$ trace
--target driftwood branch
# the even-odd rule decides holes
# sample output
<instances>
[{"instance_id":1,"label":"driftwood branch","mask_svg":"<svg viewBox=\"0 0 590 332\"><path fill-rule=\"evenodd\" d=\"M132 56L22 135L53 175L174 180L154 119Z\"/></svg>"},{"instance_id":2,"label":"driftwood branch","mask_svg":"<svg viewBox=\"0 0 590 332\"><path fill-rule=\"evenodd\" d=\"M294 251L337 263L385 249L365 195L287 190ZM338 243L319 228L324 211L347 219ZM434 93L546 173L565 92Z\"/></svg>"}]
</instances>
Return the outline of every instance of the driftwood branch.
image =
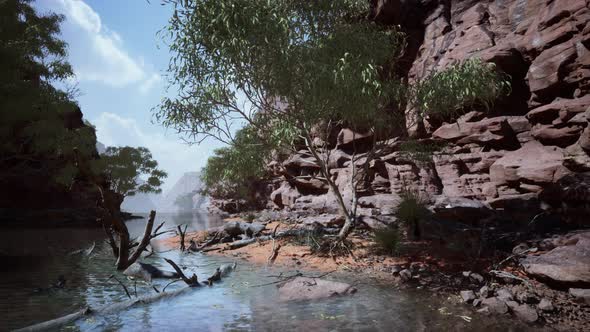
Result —
<instances>
[{"instance_id":1,"label":"driftwood branch","mask_svg":"<svg viewBox=\"0 0 590 332\"><path fill-rule=\"evenodd\" d=\"M532 286L528 281L513 274L506 271L491 270L490 273L491 274L495 275L497 277L501 278L505 278L512 279L520 281L526 285L527 287L531 288Z\"/></svg>"},{"instance_id":2,"label":"driftwood branch","mask_svg":"<svg viewBox=\"0 0 590 332\"><path fill-rule=\"evenodd\" d=\"M132 298L126 286L117 278L113 275L111 275L108 279L108 280L113 279L117 281L123 288L125 292L129 299L131 299Z\"/></svg>"},{"instance_id":3,"label":"driftwood branch","mask_svg":"<svg viewBox=\"0 0 590 332\"><path fill-rule=\"evenodd\" d=\"M151 239L152 230L156 214L156 211L151 210L149 217L144 233L142 240L140 242L138 247L131 256L128 261L128 266L132 264L139 258L141 254L146 248L149 244Z\"/></svg>"},{"instance_id":4,"label":"driftwood branch","mask_svg":"<svg viewBox=\"0 0 590 332\"><path fill-rule=\"evenodd\" d=\"M276 243L276 241L277 240L273 239L273 243L271 253L267 260L267 264L270 265L272 265L277 257L278 255L279 249L281 248L281 244Z\"/></svg>"},{"instance_id":5,"label":"driftwood branch","mask_svg":"<svg viewBox=\"0 0 590 332\"><path fill-rule=\"evenodd\" d=\"M175 271L177 272L180 277L187 285L191 287L195 287L199 286L198 279L198 278L195 274L190 278L188 278L178 266L175 262L169 259L165 258L165 261L172 266Z\"/></svg>"},{"instance_id":6,"label":"driftwood branch","mask_svg":"<svg viewBox=\"0 0 590 332\"><path fill-rule=\"evenodd\" d=\"M30 331L39 331L56 330L63 326L71 323L83 317L88 317L99 314L106 314L116 312L120 312L126 309L139 304L147 304L152 303L161 299L168 298L180 295L194 288L189 285L169 292L159 291L154 287L156 293L134 298L124 301L111 304L96 308L87 307L68 315L44 322L40 323L16 330L17 332ZM211 277L207 279L210 286L215 281L221 280L222 273L220 268L217 268L215 273ZM172 265L179 274L182 272L174 262L170 260L165 260Z\"/></svg>"},{"instance_id":7,"label":"driftwood branch","mask_svg":"<svg viewBox=\"0 0 590 332\"><path fill-rule=\"evenodd\" d=\"M185 226L183 230L182 225L178 225L177 227L180 238L180 249L183 253L186 249L185 244L185 239L186 231L188 227L188 225L183 225Z\"/></svg>"}]
</instances>

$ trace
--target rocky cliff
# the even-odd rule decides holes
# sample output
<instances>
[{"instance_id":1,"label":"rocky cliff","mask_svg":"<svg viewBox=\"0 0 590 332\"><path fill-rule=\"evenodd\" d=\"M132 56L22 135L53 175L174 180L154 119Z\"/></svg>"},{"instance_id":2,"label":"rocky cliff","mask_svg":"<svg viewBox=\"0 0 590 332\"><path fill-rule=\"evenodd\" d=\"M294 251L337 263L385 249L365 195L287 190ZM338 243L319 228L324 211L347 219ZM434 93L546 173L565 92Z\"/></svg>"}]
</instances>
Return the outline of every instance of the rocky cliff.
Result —
<instances>
[{"instance_id":1,"label":"rocky cliff","mask_svg":"<svg viewBox=\"0 0 590 332\"><path fill-rule=\"evenodd\" d=\"M434 203L443 204L453 201L462 204L483 204L497 210L509 210L537 214L541 205L540 198L561 207L561 200L573 205L590 202L589 186L590 178L583 173L590 170L590 17L589 0L519 0L515 1L441 0L373 0L372 19L387 25L399 25L408 35L408 46L402 71L411 82L463 60L476 57L496 64L499 69L511 76L512 93L488 112L471 112L450 123L441 123L433 119L408 120L408 133L394 138L390 153L372 163L367 187L361 194L360 204L365 215L381 214L394 208L404 187L417 188ZM279 175L269 201L274 208L328 210L336 207L325 183L314 177L318 169L310 154L302 151L281 162L289 176ZM350 145L353 135L344 127L334 139L330 162L333 174L346 199L350 199ZM430 162L414 162L396 149L407 137L445 142L445 150ZM367 139L362 134L356 134L358 140ZM406 110L407 118L411 118L412 110Z\"/></svg>"},{"instance_id":2,"label":"rocky cliff","mask_svg":"<svg viewBox=\"0 0 590 332\"><path fill-rule=\"evenodd\" d=\"M186 172L177 181L172 188L165 193L161 199L156 203L157 205L158 211L165 212L177 212L179 209L175 202L178 197L201 190L202 185L199 172ZM199 209L204 202L203 197L197 193L193 197L193 201L195 208Z\"/></svg>"}]
</instances>

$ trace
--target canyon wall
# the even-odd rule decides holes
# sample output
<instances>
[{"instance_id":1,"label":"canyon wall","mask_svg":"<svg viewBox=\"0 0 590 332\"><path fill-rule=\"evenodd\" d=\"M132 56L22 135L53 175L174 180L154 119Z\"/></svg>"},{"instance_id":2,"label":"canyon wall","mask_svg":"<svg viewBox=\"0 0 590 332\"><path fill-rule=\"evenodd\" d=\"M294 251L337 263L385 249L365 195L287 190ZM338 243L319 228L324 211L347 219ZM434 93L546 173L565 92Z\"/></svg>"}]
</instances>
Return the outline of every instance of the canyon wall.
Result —
<instances>
[{"instance_id":1,"label":"canyon wall","mask_svg":"<svg viewBox=\"0 0 590 332\"><path fill-rule=\"evenodd\" d=\"M494 209L524 209L536 214L540 205L539 195L568 183L565 179L576 178L575 185L582 191L588 192L588 178L584 173L590 170L590 47L590 17L589 0L537 0L497 1L374 0L371 18L385 25L399 25L408 36L408 46L404 59L408 65L402 69L410 82L422 79L430 73L467 59L476 58L495 63L500 70L511 76L512 92L488 112L470 112L452 123L441 123L427 118L408 126L408 136L428 141L433 139L446 142L443 153L434 157L432 162L413 161L396 149L405 138L395 137L389 153L372 163L366 188L360 192L361 213L367 215L388 213L397 203L403 190L408 187L420 190L433 203L456 201L482 203ZM284 172L278 173L270 199L270 206L277 208L324 211L335 210L334 198L326 184L316 177L319 169L309 152L301 151L282 162ZM354 137L349 129L342 128L336 137L330 159L333 175L346 200L351 200L350 175L350 146ZM588 202L589 197L559 197L559 190L546 200L578 200ZM363 134L356 134L357 143L367 139Z\"/></svg>"}]
</instances>

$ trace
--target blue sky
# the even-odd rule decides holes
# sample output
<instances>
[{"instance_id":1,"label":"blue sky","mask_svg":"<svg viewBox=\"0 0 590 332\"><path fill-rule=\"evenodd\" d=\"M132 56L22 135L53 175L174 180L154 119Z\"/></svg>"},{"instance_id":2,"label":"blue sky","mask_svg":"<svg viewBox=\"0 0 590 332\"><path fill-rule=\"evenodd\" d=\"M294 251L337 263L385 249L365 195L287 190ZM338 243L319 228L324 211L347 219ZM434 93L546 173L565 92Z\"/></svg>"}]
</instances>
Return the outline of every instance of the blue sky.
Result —
<instances>
[{"instance_id":1,"label":"blue sky","mask_svg":"<svg viewBox=\"0 0 590 332\"><path fill-rule=\"evenodd\" d=\"M85 118L97 127L98 140L108 146L144 146L150 149L154 157L169 175L163 187L165 192L186 172L200 170L214 149L221 146L219 142L206 141L200 145L187 146L174 133L152 122L151 109L158 104L165 92L166 84L164 77L169 58L168 48L155 34L165 26L171 12L169 7L161 6L159 0L106 0L37 0L35 6L41 13L50 11L64 14L66 19L62 26L62 37L69 45L69 59L77 76L71 83L77 83L81 93L78 100Z\"/></svg>"}]
</instances>

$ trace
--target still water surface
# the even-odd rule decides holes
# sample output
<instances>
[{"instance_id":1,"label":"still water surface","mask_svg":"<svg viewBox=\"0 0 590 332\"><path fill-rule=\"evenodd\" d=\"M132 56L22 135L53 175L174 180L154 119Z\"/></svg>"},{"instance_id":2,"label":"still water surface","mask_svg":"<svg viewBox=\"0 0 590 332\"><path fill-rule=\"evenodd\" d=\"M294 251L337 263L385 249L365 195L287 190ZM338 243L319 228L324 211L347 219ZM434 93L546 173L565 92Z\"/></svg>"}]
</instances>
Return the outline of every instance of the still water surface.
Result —
<instances>
[{"instance_id":1,"label":"still water surface","mask_svg":"<svg viewBox=\"0 0 590 332\"><path fill-rule=\"evenodd\" d=\"M271 269L239 262L237 271L213 287L199 287L180 296L150 304L137 306L119 313L89 318L62 328L66 331L321 331L531 331L536 330L509 320L476 315L469 309L452 305L443 299L421 291L402 291L362 280L350 275L329 275L333 279L354 283L359 291L351 297L335 298L312 302L282 303L277 301L276 285L256 286L277 280L271 275L296 273L275 268ZM107 280L113 272L125 283L132 293L143 295L155 292L144 282L134 283L115 271L113 258L100 230L74 229L47 229L43 230L8 230L1 233L4 267L0 273L0 330L10 330L71 313L85 306L96 307L127 299L124 291L116 282ZM188 274L196 273L201 281L211 275L219 264L232 262L231 259L195 254L182 254L175 250L161 253L145 260L166 269L170 269L162 258L170 258L186 268ZM179 224L189 224L192 231L219 225L220 221L203 214L191 215L164 215L158 215L158 221L166 220L165 230ZM26 242L38 245L17 254L13 251L8 255L6 245ZM128 224L131 234L141 234L146 220L132 220ZM65 289L35 290L49 287L61 275L65 276L67 283ZM97 246L90 255L70 254L72 250L89 247L94 241ZM154 284L160 291L169 280L155 280ZM471 323L461 319L461 315L471 316ZM183 287L180 282L167 288Z\"/></svg>"}]
</instances>

